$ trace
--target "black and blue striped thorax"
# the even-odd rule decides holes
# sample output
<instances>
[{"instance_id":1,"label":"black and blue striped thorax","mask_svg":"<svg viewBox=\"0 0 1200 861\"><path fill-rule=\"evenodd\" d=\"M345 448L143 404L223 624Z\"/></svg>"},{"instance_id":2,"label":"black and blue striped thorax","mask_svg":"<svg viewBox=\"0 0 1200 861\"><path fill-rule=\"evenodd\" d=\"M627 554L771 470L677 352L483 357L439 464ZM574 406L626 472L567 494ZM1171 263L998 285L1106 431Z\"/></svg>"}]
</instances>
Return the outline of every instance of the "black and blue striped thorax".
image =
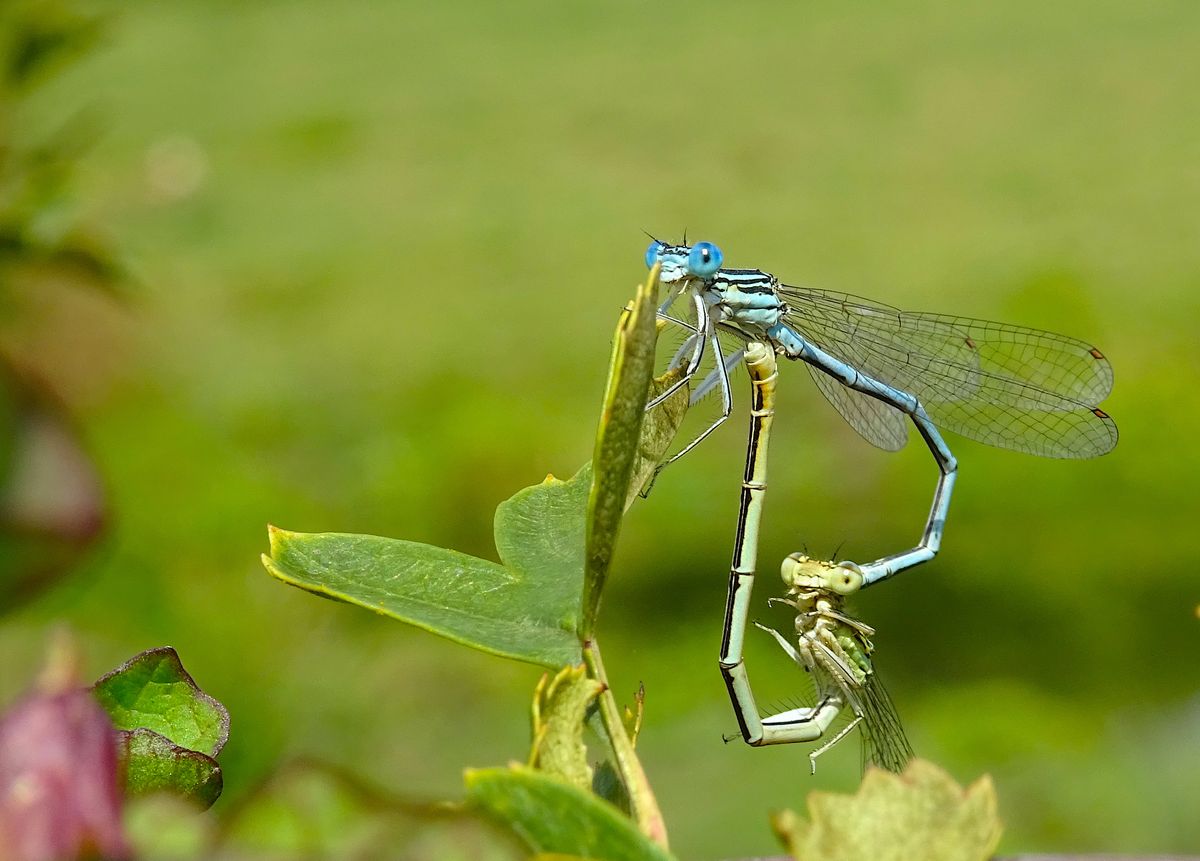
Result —
<instances>
[{"instance_id":1,"label":"black and blue striped thorax","mask_svg":"<svg viewBox=\"0 0 1200 861\"><path fill-rule=\"evenodd\" d=\"M776 277L759 269L735 269L721 268L703 282L706 301L711 305L721 309L724 320L744 329L761 331L773 340L779 333L770 331L782 322L789 309L779 294L780 283Z\"/></svg>"},{"instance_id":2,"label":"black and blue striped thorax","mask_svg":"<svg viewBox=\"0 0 1200 861\"><path fill-rule=\"evenodd\" d=\"M778 279L771 274L758 269L737 269L721 268L706 283L706 288L723 294L734 291L750 294L767 294L776 295L779 284Z\"/></svg>"}]
</instances>

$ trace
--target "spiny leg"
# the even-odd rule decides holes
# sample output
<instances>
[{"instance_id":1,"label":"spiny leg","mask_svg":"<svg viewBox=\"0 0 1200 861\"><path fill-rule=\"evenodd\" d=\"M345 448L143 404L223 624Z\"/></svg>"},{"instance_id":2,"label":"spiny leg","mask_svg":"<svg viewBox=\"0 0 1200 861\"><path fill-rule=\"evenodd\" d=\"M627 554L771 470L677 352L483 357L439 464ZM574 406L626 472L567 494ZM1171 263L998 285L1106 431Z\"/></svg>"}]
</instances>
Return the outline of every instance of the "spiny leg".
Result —
<instances>
[{"instance_id":1,"label":"spiny leg","mask_svg":"<svg viewBox=\"0 0 1200 861\"><path fill-rule=\"evenodd\" d=\"M717 366L708 374L697 389L693 391L689 399L689 406L693 406L715 386L719 384L721 389L722 407L721 414L704 430L678 452L657 466L649 481L639 493L642 498L648 497L661 471L669 464L677 460L690 451L726 420L732 412L732 397L729 376L731 368L743 360L746 350L742 348L729 356L723 356L715 331L711 339L711 344ZM693 333L677 352L669 367L674 367L684 354L691 339L697 337L695 330L689 324L672 317L663 317L668 321L679 325Z\"/></svg>"},{"instance_id":2,"label":"spiny leg","mask_svg":"<svg viewBox=\"0 0 1200 861\"><path fill-rule=\"evenodd\" d=\"M676 352L668 366L668 371L683 366L683 358L695 349L696 338L704 338L704 329L698 319L696 325L670 313L670 307L681 293L675 291L659 308L656 313L657 320L670 323L688 332L689 336L685 339ZM695 310L698 314L699 305Z\"/></svg>"},{"instance_id":3,"label":"spiny leg","mask_svg":"<svg viewBox=\"0 0 1200 861\"><path fill-rule=\"evenodd\" d=\"M695 406L714 389L720 384L722 375L728 376L736 366L744 362L745 348L743 347L723 357L723 369L715 368L706 375L699 385L694 387L689 397L689 407ZM660 315L659 319L671 323L684 329L690 333L677 350L667 366L668 372L682 366L684 357L692 351L694 339L700 334L691 324L671 316ZM716 354L721 355L719 348Z\"/></svg>"},{"instance_id":4,"label":"spiny leg","mask_svg":"<svg viewBox=\"0 0 1200 861\"><path fill-rule=\"evenodd\" d=\"M863 720L862 716L856 715L851 721L831 738L809 754L811 774L815 775L817 758L833 747L858 726Z\"/></svg>"},{"instance_id":5,"label":"spiny leg","mask_svg":"<svg viewBox=\"0 0 1200 861\"><path fill-rule=\"evenodd\" d=\"M727 377L735 367L744 361L745 348L743 347L724 357L724 372L717 368L709 372L699 385L694 388L689 399L689 406L694 406L698 403L720 384L722 373Z\"/></svg>"},{"instance_id":6,"label":"spiny leg","mask_svg":"<svg viewBox=\"0 0 1200 861\"><path fill-rule=\"evenodd\" d=\"M732 398L728 370L715 330L710 337L710 344L716 363L713 373L717 375L720 386L722 410L720 415L705 429L680 450L656 467L655 473L661 472L666 466L684 456L702 441L726 420L730 416L732 409Z\"/></svg>"},{"instance_id":7,"label":"spiny leg","mask_svg":"<svg viewBox=\"0 0 1200 861\"><path fill-rule=\"evenodd\" d=\"M705 343L713 329L713 325L703 298L699 291L693 291L693 295L697 322L695 327L690 326L684 322L663 313L663 318L683 325L694 333L696 337L692 355L682 377L646 405L647 411L659 405L682 387L690 382L699 368L703 355Z\"/></svg>"},{"instance_id":8,"label":"spiny leg","mask_svg":"<svg viewBox=\"0 0 1200 861\"><path fill-rule=\"evenodd\" d=\"M678 459L693 448L728 418L732 410L732 398L729 376L733 368L744 360L747 348L743 347L728 355L724 355L717 336L717 330L732 332L743 338L743 333L717 324L713 327L710 342L715 359L715 366L693 390L689 398L689 407L694 406L716 387L720 386L722 398L722 413L714 422L689 442L682 450L660 465L655 474L668 464ZM686 330L690 334L677 350L668 366L668 370L680 367L684 356L691 350L695 339L701 335L701 330L682 320L659 310L658 318ZM656 405L662 400L660 395L650 403ZM649 490L648 485L641 495L646 496Z\"/></svg>"},{"instance_id":9,"label":"spiny leg","mask_svg":"<svg viewBox=\"0 0 1200 861\"><path fill-rule=\"evenodd\" d=\"M690 333L677 349L666 369L667 373L683 367L685 357L689 355L694 348L695 339L703 336L699 331L686 322L670 316L660 316L659 319L682 327Z\"/></svg>"},{"instance_id":10,"label":"spiny leg","mask_svg":"<svg viewBox=\"0 0 1200 861\"><path fill-rule=\"evenodd\" d=\"M761 630L771 635L785 652L791 657L796 664L805 669L806 667L804 660L797 649L781 634L774 629L754 621L755 626Z\"/></svg>"}]
</instances>

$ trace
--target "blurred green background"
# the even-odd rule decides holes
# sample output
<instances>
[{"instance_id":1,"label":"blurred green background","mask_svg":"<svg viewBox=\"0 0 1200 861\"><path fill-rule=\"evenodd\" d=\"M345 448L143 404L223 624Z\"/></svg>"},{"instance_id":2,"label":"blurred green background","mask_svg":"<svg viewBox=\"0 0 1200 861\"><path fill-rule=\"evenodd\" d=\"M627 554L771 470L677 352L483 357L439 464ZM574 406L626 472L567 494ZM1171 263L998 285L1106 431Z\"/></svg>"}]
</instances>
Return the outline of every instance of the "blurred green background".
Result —
<instances>
[{"instance_id":1,"label":"blurred green background","mask_svg":"<svg viewBox=\"0 0 1200 861\"><path fill-rule=\"evenodd\" d=\"M112 497L112 529L81 570L0 623L0 698L12 698L27 681L49 622L65 618L80 634L95 676L141 649L168 643L234 717L224 765L228 803L289 755L322 756L413 797L458 797L462 769L524 757L534 668L501 661L273 582L259 565L269 521L293 530L375 532L490 556L493 506L550 471L565 477L589 457L615 317L643 273L644 231L719 242L730 265L763 267L797 283L859 293L897 305L1007 320L1094 339L1117 369L1110 410L1123 432L1116 452L1095 462L1047 462L950 438L962 466L944 549L936 561L860 598L856 612L878 629L879 663L917 751L965 780L994 775L1007 828L1002 850L1200 850L1200 713L1195 539L1200 301L1200 5L1179 2L947 4L489 3L114 3L99 48L37 95L29 122L51 124L86 107L101 132L78 177L86 217L106 229L136 277L124 303L66 292L42 294L33 337L37 365L75 412ZM741 414L667 474L628 519L600 622L609 673L625 700L645 682L647 720L640 746L681 858L707 859L773 851L767 811L801 804L809 789L852 789L859 773L854 741L825 756L814 778L802 747L758 750L720 740L736 729L715 662L744 446ZM909 545L919 533L935 474L922 446L889 456L861 441L823 401L802 369L785 367L760 568L763 599L778 559L797 548L864 561ZM767 700L796 692L804 681L765 635L751 642L750 672Z\"/></svg>"}]
</instances>

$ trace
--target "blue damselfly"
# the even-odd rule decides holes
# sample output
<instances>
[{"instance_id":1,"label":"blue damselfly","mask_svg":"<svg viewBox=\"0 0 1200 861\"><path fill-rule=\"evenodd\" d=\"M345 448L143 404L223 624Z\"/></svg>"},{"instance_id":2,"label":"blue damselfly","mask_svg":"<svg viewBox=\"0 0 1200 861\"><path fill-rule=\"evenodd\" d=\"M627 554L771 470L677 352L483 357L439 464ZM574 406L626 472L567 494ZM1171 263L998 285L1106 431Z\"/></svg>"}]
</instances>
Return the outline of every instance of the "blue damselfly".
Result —
<instances>
[{"instance_id":1,"label":"blue damselfly","mask_svg":"<svg viewBox=\"0 0 1200 861\"><path fill-rule=\"evenodd\" d=\"M743 342L760 341L787 358L805 361L820 391L860 435L881 449L898 450L907 440L910 420L932 453L940 473L921 541L914 548L862 566L866 586L932 558L939 548L958 463L938 431L941 427L987 444L1047 457L1089 458L1111 451L1119 437L1113 419L1097 406L1112 389L1112 368L1095 346L1073 338L1024 327L948 315L905 311L849 294L790 286L763 270L723 268L721 251L712 242L672 245L655 240L646 251L647 266L661 265L660 280L671 289L659 315L691 333L675 360L685 371L679 382L649 403L650 409L695 378L707 346L714 352L714 370L693 389L693 401L719 386L722 404L721 416L666 463L686 453L729 416L732 406L728 374L741 355L724 356L717 333L731 334ZM673 302L689 294L694 306L694 323L671 314Z\"/></svg>"}]
</instances>

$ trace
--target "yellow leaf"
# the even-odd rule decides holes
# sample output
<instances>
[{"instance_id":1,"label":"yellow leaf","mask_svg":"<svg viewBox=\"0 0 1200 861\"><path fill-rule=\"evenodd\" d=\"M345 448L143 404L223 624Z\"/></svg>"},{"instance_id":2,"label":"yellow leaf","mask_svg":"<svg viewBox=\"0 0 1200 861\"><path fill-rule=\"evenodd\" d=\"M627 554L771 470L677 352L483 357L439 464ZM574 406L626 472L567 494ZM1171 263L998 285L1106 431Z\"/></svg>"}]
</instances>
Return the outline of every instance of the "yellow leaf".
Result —
<instances>
[{"instance_id":1,"label":"yellow leaf","mask_svg":"<svg viewBox=\"0 0 1200 861\"><path fill-rule=\"evenodd\" d=\"M874 768L869 768L856 795L813 791L808 798L808 821L787 810L774 816L771 823L789 852L799 861L974 861L984 861L992 856L1002 831L993 784L989 776L979 778L965 790L937 765L918 759L912 761L901 775Z\"/></svg>"}]
</instances>

